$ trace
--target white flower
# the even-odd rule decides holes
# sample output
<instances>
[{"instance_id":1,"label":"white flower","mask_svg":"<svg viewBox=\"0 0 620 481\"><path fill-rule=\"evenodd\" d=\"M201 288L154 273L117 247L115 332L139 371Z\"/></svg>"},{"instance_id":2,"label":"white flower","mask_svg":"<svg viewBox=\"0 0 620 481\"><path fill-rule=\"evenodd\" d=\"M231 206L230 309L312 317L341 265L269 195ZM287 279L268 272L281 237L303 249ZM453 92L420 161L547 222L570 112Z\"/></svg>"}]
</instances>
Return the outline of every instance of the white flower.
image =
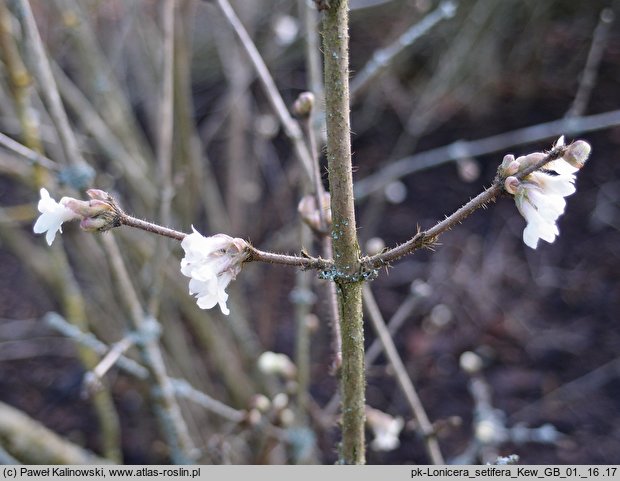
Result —
<instances>
[{"instance_id":1,"label":"white flower","mask_svg":"<svg viewBox=\"0 0 620 481\"><path fill-rule=\"evenodd\" d=\"M400 444L399 435L404 426L404 420L400 417L395 418L379 410L368 407L366 409L366 419L369 426L373 431L375 437L370 445L373 450L378 451L390 451L396 449Z\"/></svg>"},{"instance_id":2,"label":"white flower","mask_svg":"<svg viewBox=\"0 0 620 481\"><path fill-rule=\"evenodd\" d=\"M563 214L566 204L564 197L575 192L575 176L571 174L553 176L542 172L534 172L526 177L522 182L514 182L515 178L507 178L506 183L507 189L515 195L515 200L518 210L527 221L527 225L523 233L523 241L531 248L536 249L540 238L552 244L559 232L555 221Z\"/></svg>"},{"instance_id":3,"label":"white flower","mask_svg":"<svg viewBox=\"0 0 620 481\"><path fill-rule=\"evenodd\" d=\"M247 244L244 240L222 234L206 237L200 234L192 227L193 233L186 236L181 243L186 255L181 261L181 273L191 278L189 284L189 293L196 296L198 306L202 309L209 309L218 304L223 314L228 315L229 310L226 304L228 297L225 289L241 270L242 264L248 257Z\"/></svg>"},{"instance_id":4,"label":"white flower","mask_svg":"<svg viewBox=\"0 0 620 481\"><path fill-rule=\"evenodd\" d=\"M46 232L46 242L51 246L58 231L62 233L62 223L68 221L80 218L82 217L64 205L71 199L63 196L59 204L51 197L46 189L42 188L40 191L41 198L38 204L38 209L41 213L33 227L33 231L38 234Z\"/></svg>"}]
</instances>

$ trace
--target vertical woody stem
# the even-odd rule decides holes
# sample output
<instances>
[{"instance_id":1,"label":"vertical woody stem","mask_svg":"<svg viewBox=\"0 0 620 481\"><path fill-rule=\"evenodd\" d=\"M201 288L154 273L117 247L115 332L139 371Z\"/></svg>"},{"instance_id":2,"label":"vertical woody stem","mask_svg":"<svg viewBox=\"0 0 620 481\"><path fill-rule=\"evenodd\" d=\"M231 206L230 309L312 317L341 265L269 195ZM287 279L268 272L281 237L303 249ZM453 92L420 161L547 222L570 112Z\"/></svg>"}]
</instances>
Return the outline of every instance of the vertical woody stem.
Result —
<instances>
[{"instance_id":1,"label":"vertical woody stem","mask_svg":"<svg viewBox=\"0 0 620 481\"><path fill-rule=\"evenodd\" d=\"M325 83L327 138L327 152L331 198L333 253L335 264L334 280L337 286L341 324L342 350L341 384L342 396L342 442L339 462L346 464L363 464L365 460L364 426L365 420L364 407L365 403L364 346L362 315L362 283L351 276L360 271L360 252L357 237L354 207L350 135L349 102L348 11L348 0L332 0L323 20L323 45L325 68Z\"/></svg>"}]
</instances>

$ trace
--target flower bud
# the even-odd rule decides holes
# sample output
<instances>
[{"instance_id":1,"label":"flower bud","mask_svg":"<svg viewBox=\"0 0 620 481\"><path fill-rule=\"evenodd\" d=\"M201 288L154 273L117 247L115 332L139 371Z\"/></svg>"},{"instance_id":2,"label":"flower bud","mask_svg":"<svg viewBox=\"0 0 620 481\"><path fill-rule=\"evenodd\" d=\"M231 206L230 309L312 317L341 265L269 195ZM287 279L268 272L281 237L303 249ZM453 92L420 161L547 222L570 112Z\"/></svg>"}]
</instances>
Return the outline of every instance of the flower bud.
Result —
<instances>
[{"instance_id":1,"label":"flower bud","mask_svg":"<svg viewBox=\"0 0 620 481\"><path fill-rule=\"evenodd\" d=\"M320 321L318 317L316 314L310 313L305 316L305 323L306 327L310 333L314 333L317 332L320 326Z\"/></svg>"},{"instance_id":2,"label":"flower bud","mask_svg":"<svg viewBox=\"0 0 620 481\"><path fill-rule=\"evenodd\" d=\"M289 398L287 394L285 393L278 393L273 397L272 401L272 405L275 411L280 411L284 409L288 406L289 402Z\"/></svg>"},{"instance_id":3,"label":"flower bud","mask_svg":"<svg viewBox=\"0 0 620 481\"><path fill-rule=\"evenodd\" d=\"M483 361L481 357L477 354L471 351L467 351L462 353L459 360L460 366L463 370L469 374L473 374L477 373L481 371L483 367Z\"/></svg>"},{"instance_id":4,"label":"flower bud","mask_svg":"<svg viewBox=\"0 0 620 481\"><path fill-rule=\"evenodd\" d=\"M252 409L246 413L246 416L245 421L251 426L255 426L259 424L261 422L262 416L261 412L256 409Z\"/></svg>"},{"instance_id":5,"label":"flower bud","mask_svg":"<svg viewBox=\"0 0 620 481\"><path fill-rule=\"evenodd\" d=\"M72 198L66 198L63 205L82 217L96 217L105 213L113 210L111 205L101 200L82 201Z\"/></svg>"},{"instance_id":6,"label":"flower bud","mask_svg":"<svg viewBox=\"0 0 620 481\"><path fill-rule=\"evenodd\" d=\"M427 283L420 279L417 279L412 282L410 286L410 290L411 294L415 296L415 297L426 298L431 296L433 292L433 289L431 285Z\"/></svg>"},{"instance_id":7,"label":"flower bud","mask_svg":"<svg viewBox=\"0 0 620 481\"><path fill-rule=\"evenodd\" d=\"M121 225L121 213L111 196L104 192L97 189L91 189L86 193L94 200L85 201L69 198L65 201L64 205L81 217L80 227L87 232L93 232L97 231L102 232Z\"/></svg>"},{"instance_id":8,"label":"flower bud","mask_svg":"<svg viewBox=\"0 0 620 481\"><path fill-rule=\"evenodd\" d=\"M507 177L515 174L519 171L520 167L520 162L515 159L514 155L509 154L504 157L500 169L500 175Z\"/></svg>"},{"instance_id":9,"label":"flower bud","mask_svg":"<svg viewBox=\"0 0 620 481\"><path fill-rule=\"evenodd\" d=\"M86 192L88 196L92 199L94 199L104 201L108 201L112 198L111 197L108 193L102 190L98 189L88 189Z\"/></svg>"},{"instance_id":10,"label":"flower bud","mask_svg":"<svg viewBox=\"0 0 620 481\"><path fill-rule=\"evenodd\" d=\"M251 398L250 402L250 406L252 409L256 409L260 412L267 412L271 406L271 401L265 395L261 394L256 394Z\"/></svg>"},{"instance_id":11,"label":"flower bud","mask_svg":"<svg viewBox=\"0 0 620 481\"><path fill-rule=\"evenodd\" d=\"M269 351L265 351L258 359L258 367L260 371L266 374L277 374L289 379L294 377L296 374L296 367L288 356L284 354L279 354Z\"/></svg>"},{"instance_id":12,"label":"flower bud","mask_svg":"<svg viewBox=\"0 0 620 481\"><path fill-rule=\"evenodd\" d=\"M467 182L472 182L476 180L480 175L480 167L477 161L470 157L458 159L457 164L458 173L461 179Z\"/></svg>"},{"instance_id":13,"label":"flower bud","mask_svg":"<svg viewBox=\"0 0 620 481\"><path fill-rule=\"evenodd\" d=\"M294 114L300 117L308 117L311 113L314 106L315 100L314 94L311 92L303 92L297 98L293 105L293 110Z\"/></svg>"},{"instance_id":14,"label":"flower bud","mask_svg":"<svg viewBox=\"0 0 620 481\"><path fill-rule=\"evenodd\" d=\"M80 221L80 228L87 232L93 232L104 231L109 230L108 224L108 220L103 216L99 217L86 217Z\"/></svg>"},{"instance_id":15,"label":"flower bud","mask_svg":"<svg viewBox=\"0 0 620 481\"><path fill-rule=\"evenodd\" d=\"M298 211L302 218L302 220L314 230L318 232L322 232L320 218L320 214L317 208L316 196L312 195L305 195L300 201L298 205ZM326 192L323 194L322 205L322 211L327 230L331 226L332 220L330 203L331 203L330 193Z\"/></svg>"},{"instance_id":16,"label":"flower bud","mask_svg":"<svg viewBox=\"0 0 620 481\"><path fill-rule=\"evenodd\" d=\"M562 158L568 163L575 168L580 169L584 166L590 154L591 150L590 144L582 140L578 140L568 146L566 151Z\"/></svg>"},{"instance_id":17,"label":"flower bud","mask_svg":"<svg viewBox=\"0 0 620 481\"><path fill-rule=\"evenodd\" d=\"M527 155L518 157L516 160L519 164L519 170L523 170L542 161L547 155L541 152L540 152L536 152Z\"/></svg>"},{"instance_id":18,"label":"flower bud","mask_svg":"<svg viewBox=\"0 0 620 481\"><path fill-rule=\"evenodd\" d=\"M517 178L513 176L510 176L505 179L504 186L506 191L511 194L515 195L520 184L520 182Z\"/></svg>"},{"instance_id":19,"label":"flower bud","mask_svg":"<svg viewBox=\"0 0 620 481\"><path fill-rule=\"evenodd\" d=\"M493 418L484 419L477 423L475 430L475 435L478 441L484 444L499 444L506 441L507 436L506 429L497 418L493 417Z\"/></svg>"},{"instance_id":20,"label":"flower bud","mask_svg":"<svg viewBox=\"0 0 620 481\"><path fill-rule=\"evenodd\" d=\"M281 411L278 416L279 420L279 424L286 427L290 426L294 423L295 419L295 415L293 411L289 408L286 408Z\"/></svg>"}]
</instances>

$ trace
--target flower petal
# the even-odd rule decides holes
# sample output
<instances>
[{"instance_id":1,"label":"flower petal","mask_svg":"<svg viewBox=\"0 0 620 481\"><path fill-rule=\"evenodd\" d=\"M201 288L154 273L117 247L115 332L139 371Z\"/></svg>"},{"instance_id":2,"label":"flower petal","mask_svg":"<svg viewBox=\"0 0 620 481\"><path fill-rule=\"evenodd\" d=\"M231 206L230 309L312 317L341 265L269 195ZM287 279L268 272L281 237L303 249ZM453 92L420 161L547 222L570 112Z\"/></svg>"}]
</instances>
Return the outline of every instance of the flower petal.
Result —
<instances>
[{"instance_id":1,"label":"flower petal","mask_svg":"<svg viewBox=\"0 0 620 481\"><path fill-rule=\"evenodd\" d=\"M182 274L190 278L189 287L190 293L196 296L198 306L203 309L212 309L217 303L223 314L228 315L229 310L226 304L228 296L225 290L241 269L242 264L247 257L246 247L247 243L241 239L236 239L224 234L218 234L208 237L203 236L192 226L193 232L185 237L181 244L185 254L180 265Z\"/></svg>"},{"instance_id":2,"label":"flower petal","mask_svg":"<svg viewBox=\"0 0 620 481\"><path fill-rule=\"evenodd\" d=\"M41 213L33 227L33 231L38 234L46 232L46 242L51 246L55 238L57 232L62 232L62 223L71 220L81 218L80 216L61 203L69 198L62 198L60 203L56 202L44 187L40 191L41 198L38 203L38 209Z\"/></svg>"}]
</instances>

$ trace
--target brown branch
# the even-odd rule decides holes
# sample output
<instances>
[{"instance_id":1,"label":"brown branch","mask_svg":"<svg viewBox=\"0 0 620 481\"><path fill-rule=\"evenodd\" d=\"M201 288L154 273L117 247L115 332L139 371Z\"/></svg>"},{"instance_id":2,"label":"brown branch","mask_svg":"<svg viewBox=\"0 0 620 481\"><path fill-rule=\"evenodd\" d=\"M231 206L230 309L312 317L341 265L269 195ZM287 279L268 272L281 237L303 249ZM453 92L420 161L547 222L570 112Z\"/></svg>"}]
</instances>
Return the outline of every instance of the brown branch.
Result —
<instances>
[{"instance_id":1,"label":"brown branch","mask_svg":"<svg viewBox=\"0 0 620 481\"><path fill-rule=\"evenodd\" d=\"M250 245L249 258L244 262L253 262L251 261L300 267L306 269L328 270L334 266L332 261L319 258L281 254L262 251ZM188 234L133 217L125 213L121 212L119 218L120 224L136 228L159 235L180 241L182 241Z\"/></svg>"},{"instance_id":2,"label":"brown branch","mask_svg":"<svg viewBox=\"0 0 620 481\"><path fill-rule=\"evenodd\" d=\"M465 204L452 214L426 231L420 231L408 241L398 246L373 256L362 258L362 268L376 269L386 265L420 248L432 246L436 241L437 237L464 220L475 211L493 201L504 191L503 179L498 175L494 181L493 185ZM520 180L549 162L558 158L564 154L566 147L559 146L553 149L540 161L518 173L515 177Z\"/></svg>"}]
</instances>

